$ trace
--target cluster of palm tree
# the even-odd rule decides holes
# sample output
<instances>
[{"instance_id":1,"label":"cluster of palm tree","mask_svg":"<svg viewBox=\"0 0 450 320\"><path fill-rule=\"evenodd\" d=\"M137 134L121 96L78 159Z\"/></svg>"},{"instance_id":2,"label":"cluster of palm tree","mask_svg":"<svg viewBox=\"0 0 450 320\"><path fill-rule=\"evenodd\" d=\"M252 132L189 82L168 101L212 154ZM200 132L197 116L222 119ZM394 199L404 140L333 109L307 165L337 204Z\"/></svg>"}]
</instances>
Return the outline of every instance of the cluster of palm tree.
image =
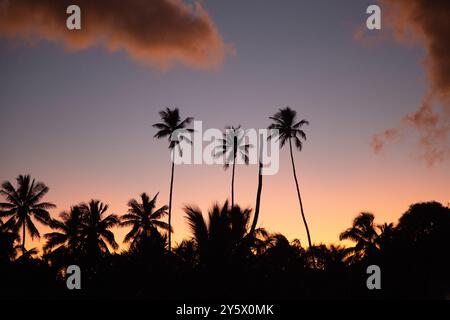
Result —
<instances>
[{"instance_id":1,"label":"cluster of palm tree","mask_svg":"<svg viewBox=\"0 0 450 320\"><path fill-rule=\"evenodd\" d=\"M71 208L70 212L64 212L60 214L60 220L52 219L48 224L51 228L57 231L45 234L46 242L44 246L44 250L50 250L67 249L71 255L85 256L93 259L99 257L109 252L108 245L114 249L119 247L111 230L115 226L119 224L119 218L113 214L105 214L109 206L97 200L92 200L88 203L82 203Z\"/></svg>"},{"instance_id":2,"label":"cluster of palm tree","mask_svg":"<svg viewBox=\"0 0 450 320\"><path fill-rule=\"evenodd\" d=\"M305 215L296 170L293 153L293 143L300 152L302 149L303 141L307 139L302 127L310 123L306 120L297 121L297 113L289 107L279 109L279 111L269 118L274 122L267 128L275 131L268 139L279 139L281 148L287 143L289 147L294 179L298 197L302 219L306 230L309 247L312 247L310 232ZM238 156L243 158L245 164L249 163L248 151L254 146L245 143L245 131L239 126L226 126L223 138L215 152L214 157L225 157L224 166L225 170L232 164L231 191L231 211L235 206L235 195L234 191L235 171ZM155 138L168 138L169 142L169 147L173 157L176 147L181 154L180 142L184 136L178 134L182 129L189 133L194 131L186 127L193 121L192 116L182 120L178 108L167 108L159 113L162 121L153 125L159 131L155 134ZM249 233L254 235L259 215L262 187L262 162L259 158L258 186L256 199L254 219ZM171 229L172 198L173 192L174 170L174 163L172 160L172 166L170 183L168 224ZM171 233L169 233L169 251L171 251Z\"/></svg>"},{"instance_id":3,"label":"cluster of palm tree","mask_svg":"<svg viewBox=\"0 0 450 320\"><path fill-rule=\"evenodd\" d=\"M256 295L267 286L274 292L305 296L322 294L322 288L326 288L328 294L340 296L342 289L357 295L361 294L360 281L367 265L374 264L383 266L385 280L392 285L388 294L441 296L448 293L450 260L445 251L450 243L450 209L435 202L413 204L399 220L398 224L376 224L374 214L363 212L354 219L352 226L342 232L339 239L353 242L350 246L320 244L304 248L298 240L289 241L282 234L269 232L261 228L253 229L251 221L252 209L229 205L229 201L213 205L206 215L195 205L185 205L184 210L192 237L184 240L169 252L167 238L173 229L166 221L168 206L156 206L158 194L152 197L144 193L128 202L128 211L122 215L109 214L107 205L97 200L81 203L60 214L59 218L51 218L47 210L55 205L42 201L49 188L25 175L17 176L17 187L8 182L3 183L1 193L6 200L0 204L0 271L7 273L9 291L15 289L14 277L24 277L27 272L39 272L38 281L54 281L53 286L62 282L66 266L74 263L82 266L91 288L101 288L105 282L120 283L119 287L147 297L143 290L157 282L166 289L166 278L168 294L174 293L168 288L180 281L200 294L211 289L209 281L214 281L216 290L226 288L232 292L245 289L244 281L249 281ZM35 222L47 225L52 231L44 234L44 256L36 257L37 249L25 247L25 236L41 237ZM113 227L129 227L124 239L129 248L119 253L111 251L118 248L113 231ZM154 277L158 274L172 274L173 278L161 276L161 281ZM301 293L297 290L299 284L310 291ZM104 294L112 288L104 287ZM97 291L89 291L96 297ZM326 285L331 280L332 286Z\"/></svg>"},{"instance_id":4,"label":"cluster of palm tree","mask_svg":"<svg viewBox=\"0 0 450 320\"><path fill-rule=\"evenodd\" d=\"M116 250L119 246L116 241L112 228L119 226L131 226L131 229L125 237L124 242L130 244L130 249L135 250L149 239L154 239L160 236L159 230L170 231L169 224L160 220L167 215L167 206L163 206L155 211L157 195L151 198L145 193L140 194L140 201L132 198L128 203L129 208L127 213L119 217L114 214L107 214L108 205L97 200L93 200L73 206L68 212L64 211L59 215L59 219L51 218L48 209L56 206L52 203L46 202L40 202L49 189L43 182L37 182L28 175L18 175L16 188L9 181L3 182L0 192L7 202L0 202L0 217L5 218L5 222L1 218L0 223L1 260L12 260L16 255L16 249L15 242L20 241L22 256L31 255L37 252L35 248L27 250L25 246L27 232L32 239L41 237L33 219L46 226L50 227L53 231L45 234L44 253L62 254L68 257L83 257L94 260L110 253L110 248Z\"/></svg>"},{"instance_id":5,"label":"cluster of palm tree","mask_svg":"<svg viewBox=\"0 0 450 320\"><path fill-rule=\"evenodd\" d=\"M8 181L4 182L0 193L7 201L0 203L0 218L7 218L0 228L10 231L21 243L22 255L26 254L26 230L32 239L39 238L40 234L33 220L52 228L53 232L45 234L46 243L43 247L45 252L67 250L64 252L74 255L82 254L91 258L98 257L118 248L112 228L119 226L131 226L131 231L126 235L124 242L134 249L156 239L160 242L168 238L168 251L172 252L172 205L175 164L172 160L168 205L155 210L157 195L152 199L145 193L141 194L140 202L134 199L130 200L128 213L119 218L116 214L106 214L109 206L97 200L93 200L73 206L68 212L61 213L59 219L51 218L48 210L55 207L53 203L41 201L49 189L44 183L35 181L28 175L18 175L16 188ZM235 203L235 170L238 157L242 158L245 164L249 163L249 149L254 146L245 143L245 131L239 126L227 126L222 139L214 154L215 157L224 157L224 169L232 167L231 188L231 206L227 201L220 211L216 206L210 215L211 230L207 228L199 209L186 206L185 211L191 228L195 227L201 229L202 224L210 242L216 238L218 230L225 231L218 237L226 239L228 235L233 234L234 243L231 247L241 245L237 239L247 238L257 242L257 221L259 216L262 186L262 162L259 158L258 185L254 217L249 231L251 209L242 210ZM277 130L268 139L279 139L282 147L287 143L289 147L293 171L302 218L306 229L309 245L312 249L311 238L302 203L293 155L293 142L300 151L306 135L302 127L309 123L305 120L297 121L295 111L287 107L280 110L270 118L273 122L268 128ZM194 130L188 127L193 120L192 116L182 119L178 108L167 108L159 112L162 121L152 126L158 130L154 138L168 138L172 159L176 152L182 153L181 141L188 138L179 132L190 133ZM198 236L194 237L203 256L207 250ZM227 227L222 226L214 228L216 221L225 222L228 218L232 223ZM238 220L240 224L238 238L235 233ZM161 220L167 215L167 223ZM28 251L29 255L35 251Z\"/></svg>"},{"instance_id":6,"label":"cluster of palm tree","mask_svg":"<svg viewBox=\"0 0 450 320\"><path fill-rule=\"evenodd\" d=\"M280 110L270 118L273 122L268 129L275 129L268 139L279 139L281 147L288 145L301 216L308 240L308 247L303 247L298 239L290 241L280 233L268 233L264 228L257 228L263 183L261 151L259 155L258 184L254 214L250 208L242 208L235 203L235 176L237 159L241 158L248 165L250 145L245 143L245 131L238 126L228 126L214 155L226 158L224 169L231 167L231 204L227 199L222 205L215 203L206 215L196 205L186 205L183 209L191 235L172 249L172 202L175 166L172 161L168 206L157 206L158 193L152 197L145 193L128 202L128 211L122 215L108 214L108 205L98 200L80 203L61 213L58 218L51 217L49 210L55 207L54 203L43 201L50 188L26 174L16 177L16 185L6 180L1 186L0 194L3 199L0 203L0 271L15 276L18 272L15 267L23 267L24 272L40 270L57 279L69 263L81 264L88 272L88 279L97 285L113 280L121 280L123 288L135 290L138 295L144 295L142 281L152 286L159 281L155 275L170 273L174 277L161 277L161 286L171 294L170 285L180 282L202 291L211 289L210 280L222 279L217 288L229 287L230 292L245 289L240 282L250 281L255 294L266 289L263 282L267 282L271 292L285 291L294 296L298 295L298 284L318 295L322 294L322 288L328 288L330 294L340 296L343 290L353 290L354 294L361 295L359 278L367 264L381 264L387 271L385 277L393 283L400 284L406 289L393 287L387 292L418 295L423 290L429 296L441 296L449 293L450 281L448 274L450 259L444 252L450 244L450 209L436 202L413 204L397 223L376 224L374 215L364 211L354 219L352 226L340 234L340 240L350 240L351 246L313 244L305 214L293 155L294 147L301 151L306 136L301 127L309 123L305 120L297 120L295 111L287 107ZM182 120L178 108L160 111L162 121L153 126L158 129L155 138L168 138L170 151L173 158L176 152L182 153L181 140L189 138L179 132L194 132L188 127L194 118L189 117ZM37 248L26 248L26 235L32 239L41 237L36 222L46 226L52 230L44 235L43 256L36 258ZM129 227L123 242L129 247L116 254L119 246L115 239L114 228ZM331 280L337 291L325 284ZM11 282L9 287L12 291L16 283ZM411 285L410 278L417 280Z\"/></svg>"},{"instance_id":7,"label":"cluster of palm tree","mask_svg":"<svg viewBox=\"0 0 450 320\"><path fill-rule=\"evenodd\" d=\"M84 256L94 259L105 255L118 248L112 229L116 227L131 227L124 240L131 250L137 252L145 247L152 248L159 247L172 253L171 235L173 231L171 223L174 174L174 163L172 161L169 198L169 204L156 209L157 194L152 198L145 193L140 194L140 200L132 199L128 202L129 211L120 217L114 214L106 214L109 206L97 200L75 205L67 212L61 213L59 219L51 218L48 210L56 207L53 203L42 201L49 189L44 183L36 181L28 175L19 175L16 179L16 187L9 181L3 182L0 192L5 201L0 203L0 224L2 253L0 259L11 259L19 248L23 256L30 256L36 252L35 248L27 250L25 245L27 232L32 239L40 237L40 233L35 224L36 221L54 230L44 235L46 242L43 247L44 251L56 253L61 252L74 256ZM257 228L262 188L262 162L259 158L258 183L255 210L251 224L251 208L241 209L235 202L234 182L237 158L241 157L246 165L249 161L248 150L254 146L244 143L245 130L238 126L227 126L219 146L215 151L215 157L225 157L224 169L232 166L231 189L231 206L227 200L223 206L216 205L210 210L207 221L202 214L201 210L194 206L186 206L184 210L194 238L179 245L177 251L196 249L200 263L209 263L238 253L245 256L252 252L261 252L261 244L270 245L277 237ZM339 240L352 240L356 245L350 248L334 247L326 248L335 256L341 256L350 262L362 261L364 257L376 255L388 247L394 235L394 224L375 225L372 213L362 213L353 221L353 226L342 233ZM268 139L279 139L281 148L288 144L301 215L306 230L309 250L305 251L312 265L321 264L324 249L321 245L313 246L301 196L293 153L293 145L300 151L307 134L301 128L309 122L305 120L297 121L297 115L295 111L287 107L280 110L269 118L274 122L267 128L275 129ZM187 138L178 132L194 132L188 127L194 118L189 117L182 120L178 109L167 108L160 112L161 122L153 125L157 129L156 138L168 138L172 157L176 151L182 152L180 141ZM168 216L167 222L163 221Z\"/></svg>"},{"instance_id":8,"label":"cluster of palm tree","mask_svg":"<svg viewBox=\"0 0 450 320\"><path fill-rule=\"evenodd\" d=\"M151 199L146 193L142 193L139 200L131 199L128 203L128 212L120 217L114 214L107 214L108 205L96 200L74 206L67 212L62 212L57 219L51 218L47 210L55 205L51 203L41 201L49 189L43 182L37 182L28 175L18 175L16 188L9 182L4 182L0 192L7 201L0 203L0 253L0 261L13 260L19 248L23 257L29 257L37 252L34 248L27 250L25 246L26 230L32 239L41 235L32 218L54 230L44 235L46 241L43 247L45 253L60 254L67 258L82 257L94 261L110 253L109 247L115 250L119 247L111 228L118 227L132 227L124 239L124 243L129 244L129 252L147 252L157 249L166 250L166 236L172 232L171 226L163 220L168 214L166 206L156 207L158 193ZM340 234L340 240L351 240L356 245L348 247L316 245L304 250L297 239L290 243L282 234L270 234L262 228L256 229L252 232L250 226L251 209L232 206L226 200L223 205L215 204L208 213L207 220L199 208L188 204L184 209L192 239L183 241L175 250L178 255L196 264L213 267L238 258L245 258L254 254L259 255L269 252L284 251L284 255L291 250L304 257L308 264L324 269L331 264L347 263L352 264L376 257L387 251L399 234L406 235L408 243L425 237L439 226L449 224L441 214L442 208L441 204L414 205L400 220L399 224L396 228L392 223L375 224L373 213L362 212L354 220L352 226ZM429 215L430 208L438 213Z\"/></svg>"}]
</instances>

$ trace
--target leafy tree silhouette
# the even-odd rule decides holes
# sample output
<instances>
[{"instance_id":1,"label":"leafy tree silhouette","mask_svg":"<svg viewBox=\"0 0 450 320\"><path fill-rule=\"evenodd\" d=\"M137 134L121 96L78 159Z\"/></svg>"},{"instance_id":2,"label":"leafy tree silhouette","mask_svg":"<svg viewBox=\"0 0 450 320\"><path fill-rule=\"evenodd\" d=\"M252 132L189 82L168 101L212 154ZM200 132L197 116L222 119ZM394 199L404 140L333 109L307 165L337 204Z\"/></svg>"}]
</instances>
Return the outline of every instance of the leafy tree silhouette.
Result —
<instances>
[{"instance_id":1,"label":"leafy tree silhouette","mask_svg":"<svg viewBox=\"0 0 450 320\"><path fill-rule=\"evenodd\" d=\"M437 202L427 202L423 203L417 203L411 206L402 216L399 220L397 228L398 232L408 241L413 244L425 241L432 241L436 243L449 243L450 235L448 231L450 230L450 209Z\"/></svg>"},{"instance_id":2,"label":"leafy tree silhouette","mask_svg":"<svg viewBox=\"0 0 450 320\"><path fill-rule=\"evenodd\" d=\"M448 297L450 293L450 256L447 252L450 244L450 209L437 202L414 203L400 218L394 234L387 261L395 272L393 276L399 284L400 291L399 295L405 295L409 297L426 297L439 298Z\"/></svg>"}]
</instances>

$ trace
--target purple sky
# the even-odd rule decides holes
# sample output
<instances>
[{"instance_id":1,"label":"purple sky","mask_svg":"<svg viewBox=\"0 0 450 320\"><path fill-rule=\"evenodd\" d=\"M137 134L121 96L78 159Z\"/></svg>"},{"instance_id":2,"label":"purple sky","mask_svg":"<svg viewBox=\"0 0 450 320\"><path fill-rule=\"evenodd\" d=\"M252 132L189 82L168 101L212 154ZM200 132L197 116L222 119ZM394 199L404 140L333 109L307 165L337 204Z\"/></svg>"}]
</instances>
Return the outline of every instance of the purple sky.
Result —
<instances>
[{"instance_id":1,"label":"purple sky","mask_svg":"<svg viewBox=\"0 0 450 320\"><path fill-rule=\"evenodd\" d=\"M384 154L375 156L370 147L371 135L397 124L404 114L415 111L426 89L425 72L422 66L425 51L417 46L403 46L388 38L375 45L366 45L353 39L354 30L366 19L365 8L374 1L213 1L205 1L205 7L225 41L234 45L237 54L227 57L219 71L195 70L180 64L165 72L132 60L123 52L111 53L99 46L75 52L65 50L59 43L39 42L33 46L24 45L16 39L0 39L0 144L2 152L0 164L0 180L12 180L20 173L29 173L48 184L51 189L47 199L59 205L53 215L81 201L97 198L111 204L111 212L124 213L127 200L145 191L153 195L159 191L161 205L167 202L170 172L169 155L165 141L154 141L152 124L159 121L157 112L165 106L178 106L183 116L193 116L207 127L222 128L226 125L241 125L247 128L265 128L269 123L268 117L280 107L289 105L312 124L306 130L308 139L301 154L296 154L302 190L314 242L336 242L338 235L360 210L372 210L380 221L394 221L415 201L437 200L448 203L450 186L450 166L448 160L429 168L416 157L412 140L405 136L405 143L390 145ZM205 210L215 201L223 201L228 196L230 175L220 167L183 166L175 169L174 224L177 241L188 234L181 208L184 203L197 203ZM284 151L279 175L265 179L260 223L269 229L306 241L299 214L287 155ZM237 168L237 201L243 205L253 206L256 189L257 167Z\"/></svg>"}]
</instances>

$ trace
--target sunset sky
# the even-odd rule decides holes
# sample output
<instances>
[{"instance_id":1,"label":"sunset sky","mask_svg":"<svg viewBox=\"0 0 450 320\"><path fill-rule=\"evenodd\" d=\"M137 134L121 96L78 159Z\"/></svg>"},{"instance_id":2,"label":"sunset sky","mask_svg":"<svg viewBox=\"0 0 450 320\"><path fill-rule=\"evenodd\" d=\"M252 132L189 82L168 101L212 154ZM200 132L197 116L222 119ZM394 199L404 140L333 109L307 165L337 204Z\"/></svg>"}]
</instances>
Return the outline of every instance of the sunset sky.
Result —
<instances>
[{"instance_id":1,"label":"sunset sky","mask_svg":"<svg viewBox=\"0 0 450 320\"><path fill-rule=\"evenodd\" d=\"M18 174L27 173L51 187L46 200L58 204L53 216L75 204L95 198L109 204L111 213L122 214L127 211L127 201L145 191L152 196L159 191L158 205L168 204L171 163L166 141L153 139L156 130L150 126L160 120L157 112L167 106L178 107L183 117L191 116L203 122L205 128L222 128L227 125L241 125L245 128L266 128L270 123L269 118L281 107L290 106L311 123L305 130L308 138L302 151L295 154L302 195L313 242L336 243L339 235L360 211L374 212L377 222L395 222L411 203L435 200L447 205L450 200L450 154L448 146L449 108L442 96L450 93L442 75L438 58L428 47L429 27L417 41L402 41L395 37L395 26L385 23L383 6L383 30L359 32L367 19L366 8L376 0L312 1L202 0L203 8L192 9L192 20L183 20L190 9L174 0L170 9L161 4L168 0L149 1L172 23L166 27L166 20L148 24L144 11L141 15L123 12L123 22L114 5L104 11L109 20L94 22L88 7L81 37L66 34L64 8L62 14L61 32L55 25L34 26L33 14L27 21L19 16L24 12L19 5L13 10L0 9L0 99L0 180L14 180ZM196 204L205 212L216 201L222 202L229 196L231 173L220 166L182 165L175 168L173 215L174 239L178 242L189 235L182 208L186 204ZM306 233L301 218L287 148L281 151L281 168L277 175L264 177L259 226L284 234L291 239L298 238L307 245ZM441 144L432 148L438 156L430 160L432 141L423 139L423 126L408 125L405 116L417 112L430 93L434 98L435 112L440 112L441 135L430 134ZM254 207L258 169L256 165L242 166L236 168L236 201L242 206ZM378 152L373 151L373 138L389 128L395 128L395 139L386 142ZM45 6L49 1L23 1L18 2L34 5L30 12L53 13ZM149 35L152 31L171 35L175 43L159 43L157 35ZM137 9L142 0L133 0L129 10ZM116 234L120 240L128 229L119 229ZM421 24L408 21L414 29ZM178 16L182 21L178 24L173 22ZM84 1L78 1L83 12ZM49 229L39 227L43 234Z\"/></svg>"}]
</instances>

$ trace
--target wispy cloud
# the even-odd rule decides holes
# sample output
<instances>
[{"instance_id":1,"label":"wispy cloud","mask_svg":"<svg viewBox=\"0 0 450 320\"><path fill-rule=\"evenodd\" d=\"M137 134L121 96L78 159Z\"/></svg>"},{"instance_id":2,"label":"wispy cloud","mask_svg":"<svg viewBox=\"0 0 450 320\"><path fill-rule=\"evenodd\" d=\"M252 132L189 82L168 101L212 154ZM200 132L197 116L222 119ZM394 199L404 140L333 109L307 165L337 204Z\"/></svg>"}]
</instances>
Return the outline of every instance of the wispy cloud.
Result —
<instances>
[{"instance_id":1,"label":"wispy cloud","mask_svg":"<svg viewBox=\"0 0 450 320\"><path fill-rule=\"evenodd\" d=\"M385 144L397 138L400 132L412 129L419 133L420 156L430 165L450 158L450 143L449 139L450 131L450 1L444 0L380 0L387 25L393 30L395 39L402 43L418 43L424 46L427 54L424 63L427 72L428 84L428 90L416 112L406 115L397 128L389 129L373 137L371 145L375 152L380 152Z\"/></svg>"},{"instance_id":2,"label":"wispy cloud","mask_svg":"<svg viewBox=\"0 0 450 320\"><path fill-rule=\"evenodd\" d=\"M375 153L379 153L383 150L385 142L388 141L392 141L397 138L398 138L399 134L399 129L395 128L385 129L382 133L377 134L372 137L371 145Z\"/></svg>"}]
</instances>

